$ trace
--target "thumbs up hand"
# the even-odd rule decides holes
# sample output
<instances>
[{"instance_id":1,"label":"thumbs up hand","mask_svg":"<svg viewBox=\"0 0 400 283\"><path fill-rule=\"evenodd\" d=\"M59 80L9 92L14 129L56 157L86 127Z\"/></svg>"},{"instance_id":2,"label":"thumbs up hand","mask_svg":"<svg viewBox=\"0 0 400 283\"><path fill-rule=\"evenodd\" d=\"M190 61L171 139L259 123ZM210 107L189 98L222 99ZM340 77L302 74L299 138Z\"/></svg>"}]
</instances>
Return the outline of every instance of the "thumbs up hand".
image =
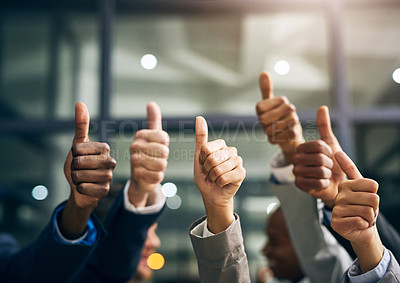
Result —
<instances>
[{"instance_id":1,"label":"thumbs up hand","mask_svg":"<svg viewBox=\"0 0 400 283\"><path fill-rule=\"evenodd\" d=\"M338 188L338 184L345 179L345 175L340 168L334 157L335 152L342 150L332 130L328 108L325 106L321 106L317 113L317 125L322 139L304 143L297 147L297 151L293 158L295 181L296 186L302 190L317 198L321 198L328 207L332 208L334 204L334 200L337 194Z\"/></svg>"},{"instance_id":2,"label":"thumbs up hand","mask_svg":"<svg viewBox=\"0 0 400 283\"><path fill-rule=\"evenodd\" d=\"M293 155L296 153L296 146L304 141L301 125L294 105L290 103L285 96L274 97L272 84L270 76L265 72L260 75L259 82L263 100L257 103L256 110L259 120L267 136L270 143L279 145L285 157L287 164L292 164Z\"/></svg>"},{"instance_id":3,"label":"thumbs up hand","mask_svg":"<svg viewBox=\"0 0 400 283\"><path fill-rule=\"evenodd\" d=\"M208 143L208 129L207 124L204 118L199 116L196 120L195 132L196 136L196 146L194 162L194 181L199 190L202 195L204 204L206 209L208 229L215 234L223 231L234 221L233 208L234 210L233 198L245 178L246 172L243 166L243 161L241 157L237 155L237 149L233 147L227 147L225 141L219 139Z\"/></svg>"},{"instance_id":4,"label":"thumbs up hand","mask_svg":"<svg viewBox=\"0 0 400 283\"><path fill-rule=\"evenodd\" d=\"M113 174L112 172L116 165L115 161L110 155L110 148L106 143L92 142L89 141L89 123L90 119L88 111L84 103L77 103L75 107L75 135L73 141L72 148L67 157L64 167L64 173L70 185L73 197L78 207L83 208L89 208L93 209L96 206L99 199L105 197L108 193Z\"/></svg>"},{"instance_id":5,"label":"thumbs up hand","mask_svg":"<svg viewBox=\"0 0 400 283\"><path fill-rule=\"evenodd\" d=\"M113 176L112 172L116 165L115 161L110 155L110 148L106 143L92 142L89 141L89 122L90 120L89 113L84 103L77 103L75 107L75 135L73 141L72 148L68 154L64 166L64 173L71 189L71 193L62 214L62 221L59 228L64 236L71 238L81 235L85 230L88 220L93 209L96 207L99 200L107 195L109 191L111 181Z\"/></svg>"},{"instance_id":6,"label":"thumbs up hand","mask_svg":"<svg viewBox=\"0 0 400 283\"><path fill-rule=\"evenodd\" d=\"M337 195L332 213L331 227L343 237L350 241L354 250L359 258L360 266L363 272L373 269L379 262L383 255L383 247L375 224L377 217L379 208L378 183L371 179L363 178L357 168L349 157L343 152L339 151L335 155L338 164L350 180L339 183L339 191Z\"/></svg>"},{"instance_id":7,"label":"thumbs up hand","mask_svg":"<svg viewBox=\"0 0 400 283\"><path fill-rule=\"evenodd\" d=\"M147 106L147 115L148 129L141 130L136 133L134 141L130 146L131 160L131 184L128 192L128 196L131 203L138 207L145 206L149 193L154 192L155 188L161 183L164 178L164 173L167 167L167 161L169 153L169 136L166 132L162 130L162 118L159 106L154 102L150 102Z\"/></svg>"}]
</instances>

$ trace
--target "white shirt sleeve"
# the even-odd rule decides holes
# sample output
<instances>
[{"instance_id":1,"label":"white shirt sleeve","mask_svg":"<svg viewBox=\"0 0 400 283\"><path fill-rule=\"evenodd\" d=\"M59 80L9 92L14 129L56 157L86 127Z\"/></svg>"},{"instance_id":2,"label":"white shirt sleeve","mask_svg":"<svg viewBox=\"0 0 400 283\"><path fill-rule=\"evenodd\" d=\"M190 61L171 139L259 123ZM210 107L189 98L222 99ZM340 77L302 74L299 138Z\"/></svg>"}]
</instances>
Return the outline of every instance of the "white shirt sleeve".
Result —
<instances>
[{"instance_id":1,"label":"white shirt sleeve","mask_svg":"<svg viewBox=\"0 0 400 283\"><path fill-rule=\"evenodd\" d=\"M286 163L284 156L282 152L277 152L273 157L270 163L270 167L272 176L274 177L279 184L283 184L294 183L295 179L295 177L292 171L294 166L292 164L288 165Z\"/></svg>"},{"instance_id":2,"label":"white shirt sleeve","mask_svg":"<svg viewBox=\"0 0 400 283\"><path fill-rule=\"evenodd\" d=\"M208 230L207 225L207 219L205 219L205 220L193 228L190 232L193 234L198 236L202 238L207 238L216 235ZM232 229L233 224L239 220L235 217L235 219L227 229L222 232L220 233L222 233L231 229Z\"/></svg>"},{"instance_id":3,"label":"white shirt sleeve","mask_svg":"<svg viewBox=\"0 0 400 283\"><path fill-rule=\"evenodd\" d=\"M128 192L130 184L130 180L128 180L123 190L124 190L123 195L124 193L124 207L127 211L138 214L151 214L159 212L163 207L166 201L166 197L162 194L161 190L161 186L160 184L158 188L156 188L155 192L160 195L159 199L160 199L158 202L152 205L144 207L135 207L129 200L128 196Z\"/></svg>"}]
</instances>

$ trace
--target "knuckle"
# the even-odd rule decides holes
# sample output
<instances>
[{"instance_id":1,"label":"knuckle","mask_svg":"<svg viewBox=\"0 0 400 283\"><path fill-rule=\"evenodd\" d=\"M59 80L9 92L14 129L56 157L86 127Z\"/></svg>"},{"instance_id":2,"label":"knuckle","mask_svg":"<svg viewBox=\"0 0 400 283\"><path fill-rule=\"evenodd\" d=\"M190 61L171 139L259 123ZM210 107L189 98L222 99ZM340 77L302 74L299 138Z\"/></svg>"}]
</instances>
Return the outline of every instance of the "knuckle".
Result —
<instances>
[{"instance_id":1,"label":"knuckle","mask_svg":"<svg viewBox=\"0 0 400 283\"><path fill-rule=\"evenodd\" d=\"M167 167L168 163L167 160L161 160L160 163L160 169L161 171L165 171Z\"/></svg>"},{"instance_id":2,"label":"knuckle","mask_svg":"<svg viewBox=\"0 0 400 283\"><path fill-rule=\"evenodd\" d=\"M79 180L81 177L81 175L79 171L73 170L75 171L71 171L71 176L73 181L75 182L79 182Z\"/></svg>"},{"instance_id":3,"label":"knuckle","mask_svg":"<svg viewBox=\"0 0 400 283\"><path fill-rule=\"evenodd\" d=\"M286 96L280 96L276 98L278 102L280 102L281 104L285 103L283 104L288 104L289 102L289 101Z\"/></svg>"},{"instance_id":4,"label":"knuckle","mask_svg":"<svg viewBox=\"0 0 400 283\"><path fill-rule=\"evenodd\" d=\"M160 133L162 141L167 145L169 145L170 140L169 135L167 132L163 131L160 132Z\"/></svg>"},{"instance_id":5,"label":"knuckle","mask_svg":"<svg viewBox=\"0 0 400 283\"><path fill-rule=\"evenodd\" d=\"M213 175L217 178L222 174L222 171L220 167L215 167L211 170Z\"/></svg>"},{"instance_id":6,"label":"knuckle","mask_svg":"<svg viewBox=\"0 0 400 283\"><path fill-rule=\"evenodd\" d=\"M99 197L104 197L108 195L110 187L108 184L106 185L100 186L97 191L99 192L97 193L101 196Z\"/></svg>"},{"instance_id":7,"label":"knuckle","mask_svg":"<svg viewBox=\"0 0 400 283\"><path fill-rule=\"evenodd\" d=\"M222 187L223 186L227 183L227 178L223 175L224 176L220 176L217 180L216 182L218 186Z\"/></svg>"},{"instance_id":8,"label":"knuckle","mask_svg":"<svg viewBox=\"0 0 400 283\"><path fill-rule=\"evenodd\" d=\"M76 185L76 188L77 192L84 195L86 191L86 185L84 184L80 184Z\"/></svg>"},{"instance_id":9,"label":"knuckle","mask_svg":"<svg viewBox=\"0 0 400 283\"><path fill-rule=\"evenodd\" d=\"M113 169L116 167L116 163L117 164L115 159L110 156L109 156L107 160L107 167Z\"/></svg>"},{"instance_id":10,"label":"knuckle","mask_svg":"<svg viewBox=\"0 0 400 283\"><path fill-rule=\"evenodd\" d=\"M105 175L105 179L109 182L112 180L113 176L112 170L107 170L104 175Z\"/></svg>"},{"instance_id":11,"label":"knuckle","mask_svg":"<svg viewBox=\"0 0 400 283\"><path fill-rule=\"evenodd\" d=\"M103 151L104 152L108 152L106 153L110 152L110 146L106 143L101 143L101 147Z\"/></svg>"}]
</instances>

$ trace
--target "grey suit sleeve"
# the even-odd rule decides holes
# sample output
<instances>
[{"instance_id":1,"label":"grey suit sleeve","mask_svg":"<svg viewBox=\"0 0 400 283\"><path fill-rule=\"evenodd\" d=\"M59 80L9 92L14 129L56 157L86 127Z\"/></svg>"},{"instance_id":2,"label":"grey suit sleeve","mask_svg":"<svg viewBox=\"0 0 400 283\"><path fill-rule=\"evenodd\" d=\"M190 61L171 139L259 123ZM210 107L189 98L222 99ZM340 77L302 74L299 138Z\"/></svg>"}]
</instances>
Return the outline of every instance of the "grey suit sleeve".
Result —
<instances>
[{"instance_id":1,"label":"grey suit sleeve","mask_svg":"<svg viewBox=\"0 0 400 283\"><path fill-rule=\"evenodd\" d=\"M225 231L209 237L204 238L200 235L193 232L192 229L205 220L205 217L201 218L193 223L190 228L189 232L191 240L198 262L199 275L202 283L250 283L250 278L247 258L244 247L240 221L236 215L237 218L232 225Z\"/></svg>"},{"instance_id":2,"label":"grey suit sleeve","mask_svg":"<svg viewBox=\"0 0 400 283\"><path fill-rule=\"evenodd\" d=\"M333 283L340 282L346 269L351 265L352 259L343 247L337 241L333 236L321 223L321 219L317 205L317 200L313 197L307 194L295 187L294 183L283 185L272 185L273 189L281 204L291 239L303 271L308 278L313 282L331 282Z\"/></svg>"},{"instance_id":3,"label":"grey suit sleeve","mask_svg":"<svg viewBox=\"0 0 400 283\"><path fill-rule=\"evenodd\" d=\"M396 259L393 254L390 250L386 250L389 254L390 258L390 262L387 270L383 277L378 281L376 282L383 283L399 283L400 281L400 267ZM361 275L361 271L359 267L358 259L357 258L354 262L348 269L345 273L343 279L342 283L347 283L351 282L349 276L349 275L354 276ZM363 279L357 279L357 282L361 282L359 281Z\"/></svg>"}]
</instances>

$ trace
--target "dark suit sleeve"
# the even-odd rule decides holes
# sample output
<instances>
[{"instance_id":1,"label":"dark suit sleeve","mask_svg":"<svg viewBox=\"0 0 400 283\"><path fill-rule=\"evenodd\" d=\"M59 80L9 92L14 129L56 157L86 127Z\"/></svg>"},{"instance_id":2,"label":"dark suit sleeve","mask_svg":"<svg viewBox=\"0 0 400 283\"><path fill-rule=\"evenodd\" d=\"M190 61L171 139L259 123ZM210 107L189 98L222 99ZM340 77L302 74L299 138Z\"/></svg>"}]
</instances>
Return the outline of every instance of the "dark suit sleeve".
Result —
<instances>
[{"instance_id":1,"label":"dark suit sleeve","mask_svg":"<svg viewBox=\"0 0 400 283\"><path fill-rule=\"evenodd\" d=\"M108 214L104 224L107 234L96 247L88 261L77 273L71 282L125 282L133 277L141 257L142 250L147 236L147 231L150 226L155 223L165 207L160 212L152 214L137 214L127 211L123 205L123 189L120 193Z\"/></svg>"},{"instance_id":2,"label":"dark suit sleeve","mask_svg":"<svg viewBox=\"0 0 400 283\"><path fill-rule=\"evenodd\" d=\"M89 255L93 246L83 245L67 245L59 243L54 239L53 232L54 226L53 215L49 223L40 234L37 240L24 249L9 255L0 259L0 282L67 282L75 271L76 271ZM95 226L101 231L101 224L95 219Z\"/></svg>"}]
</instances>

